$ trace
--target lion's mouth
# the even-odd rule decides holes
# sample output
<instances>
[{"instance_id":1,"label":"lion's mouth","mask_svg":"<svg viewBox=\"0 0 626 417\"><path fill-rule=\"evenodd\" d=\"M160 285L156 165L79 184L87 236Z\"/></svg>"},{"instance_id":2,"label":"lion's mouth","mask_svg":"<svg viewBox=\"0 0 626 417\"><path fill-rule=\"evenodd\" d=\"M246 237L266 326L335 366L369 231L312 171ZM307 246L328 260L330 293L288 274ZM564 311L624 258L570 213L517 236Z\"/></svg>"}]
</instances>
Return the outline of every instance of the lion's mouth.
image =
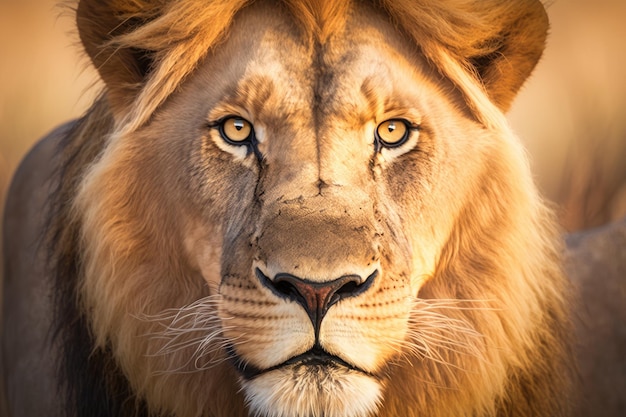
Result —
<instances>
[{"instance_id":1,"label":"lion's mouth","mask_svg":"<svg viewBox=\"0 0 626 417\"><path fill-rule=\"evenodd\" d=\"M277 365L267 368L259 368L247 363L236 353L232 347L227 348L228 354L240 375L247 380L251 380L261 375L280 369L302 367L308 367L319 370L328 369L342 369L354 371L370 376L374 376L369 373L349 363L337 356L329 354L321 346L314 346L312 349L302 354L293 357Z\"/></svg>"}]
</instances>

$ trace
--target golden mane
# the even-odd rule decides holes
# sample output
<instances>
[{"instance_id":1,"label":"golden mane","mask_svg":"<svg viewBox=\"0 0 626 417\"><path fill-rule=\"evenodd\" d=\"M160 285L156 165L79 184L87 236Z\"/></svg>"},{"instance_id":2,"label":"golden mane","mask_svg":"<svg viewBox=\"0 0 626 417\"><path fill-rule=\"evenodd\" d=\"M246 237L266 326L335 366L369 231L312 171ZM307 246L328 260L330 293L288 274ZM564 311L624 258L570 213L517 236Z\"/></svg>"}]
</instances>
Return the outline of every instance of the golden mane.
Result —
<instances>
[{"instance_id":1,"label":"golden mane","mask_svg":"<svg viewBox=\"0 0 626 417\"><path fill-rule=\"evenodd\" d=\"M106 81L107 67L120 66L116 56L131 51L143 51L150 56L150 77L145 81L138 78L136 84L122 86L124 98L135 96L131 111L117 117L117 129L120 133L133 131L142 126L216 44L222 40L237 12L249 5L252 0L222 0L209 2L198 0L182 0L166 2L118 0L116 6L120 13L112 17L103 15L101 21L84 21L86 14L92 15L99 12L91 3L80 2L77 9L78 25L88 27L80 33L85 45L98 45L87 49ZM512 64L510 56L486 74L478 74L481 69L475 65L485 58L496 59L505 52L506 46L501 41L503 34L514 39L531 37L536 32L520 24L521 18L512 12L511 2L504 0L458 0L443 2L435 0L373 0L374 4L386 10L390 19L418 45L426 57L462 90L479 119L488 127L501 126L504 121L480 87L481 83L488 84L513 73L522 80L531 72L533 66ZM321 0L281 0L308 36L322 41L333 33L351 4L350 0L325 1ZM540 3L534 0L520 0L529 11L523 23L533 20L533 28L545 25L545 14ZM507 91L490 99L506 108L513 97L513 92ZM522 52L526 58L539 58L542 48Z\"/></svg>"}]
</instances>

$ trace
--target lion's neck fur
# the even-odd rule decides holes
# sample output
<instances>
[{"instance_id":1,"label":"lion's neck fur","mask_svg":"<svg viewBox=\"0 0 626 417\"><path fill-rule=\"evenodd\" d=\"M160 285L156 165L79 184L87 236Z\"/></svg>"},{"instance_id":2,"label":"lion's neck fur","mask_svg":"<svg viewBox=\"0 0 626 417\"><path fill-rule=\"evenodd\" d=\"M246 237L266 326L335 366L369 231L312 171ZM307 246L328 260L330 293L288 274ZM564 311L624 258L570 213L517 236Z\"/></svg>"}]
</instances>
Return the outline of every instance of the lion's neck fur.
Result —
<instances>
[{"instance_id":1,"label":"lion's neck fur","mask_svg":"<svg viewBox=\"0 0 626 417\"><path fill-rule=\"evenodd\" d=\"M103 417L117 415L148 416L146 406L133 395L128 383L113 359L109 350L95 350L87 313L79 308L79 287L82 260L80 254L80 224L73 210L73 199L85 170L98 157L105 145L107 134L113 126L112 115L104 99L99 99L82 119L75 121L67 137L62 140L59 151L62 161L58 174L60 179L56 190L51 194L49 203L50 211L47 222L48 264L55 282L54 306L55 339L61 348L61 360L58 366L58 378L64 394L62 400L68 417L86 416Z\"/></svg>"}]
</instances>

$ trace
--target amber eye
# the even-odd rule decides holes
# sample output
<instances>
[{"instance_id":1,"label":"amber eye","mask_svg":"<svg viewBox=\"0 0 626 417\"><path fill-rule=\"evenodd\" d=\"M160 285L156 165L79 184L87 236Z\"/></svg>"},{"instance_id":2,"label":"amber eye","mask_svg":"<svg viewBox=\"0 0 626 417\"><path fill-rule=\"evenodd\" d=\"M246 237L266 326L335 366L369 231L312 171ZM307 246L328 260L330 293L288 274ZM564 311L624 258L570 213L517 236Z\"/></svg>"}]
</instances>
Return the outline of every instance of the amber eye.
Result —
<instances>
[{"instance_id":1,"label":"amber eye","mask_svg":"<svg viewBox=\"0 0 626 417\"><path fill-rule=\"evenodd\" d=\"M406 142L410 134L408 123L401 119L390 119L379 124L375 131L375 135L378 147L394 148L400 146Z\"/></svg>"},{"instance_id":2,"label":"amber eye","mask_svg":"<svg viewBox=\"0 0 626 417\"><path fill-rule=\"evenodd\" d=\"M241 117L226 117L220 124L219 127L220 133L224 140L232 144L241 145L245 143L252 136L252 124Z\"/></svg>"}]
</instances>

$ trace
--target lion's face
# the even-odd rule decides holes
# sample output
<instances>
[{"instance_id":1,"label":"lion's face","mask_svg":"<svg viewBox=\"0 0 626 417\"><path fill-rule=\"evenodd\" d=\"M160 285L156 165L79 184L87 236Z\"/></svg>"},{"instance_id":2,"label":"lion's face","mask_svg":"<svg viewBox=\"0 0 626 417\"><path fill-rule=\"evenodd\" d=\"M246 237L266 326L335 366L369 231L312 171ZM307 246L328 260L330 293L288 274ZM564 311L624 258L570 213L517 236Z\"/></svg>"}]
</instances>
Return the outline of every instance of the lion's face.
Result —
<instances>
[{"instance_id":1,"label":"lion's face","mask_svg":"<svg viewBox=\"0 0 626 417\"><path fill-rule=\"evenodd\" d=\"M461 213L481 225L516 215L516 209L506 208L517 185L492 179L512 176L526 168L514 156L518 146L478 124L457 88L438 73L386 18L371 8L359 7L323 43L302 35L289 16L258 4L239 13L228 35L146 125L135 132L114 139L84 182L78 204L82 211L87 255L83 302L92 314L96 336L109 341L132 385L156 407L191 415L197 408L223 413L212 408L213 398L240 387L254 415L352 417L371 415L379 409L390 385L402 385L403 369L412 368L416 381L455 390L477 369L490 381L504 378L500 361L507 351L486 359L483 350L490 325L477 332L472 319L473 304L498 298L487 278L481 288L459 282L447 268L452 254L466 250L456 232ZM492 267L482 259L466 259L478 270ZM491 199L489 212L481 212L481 201ZM451 378L450 367L463 367L463 371ZM470 300L461 307L451 300ZM494 371L482 369L488 360ZM512 226L499 223L500 232ZM444 287L436 282L452 278Z\"/></svg>"},{"instance_id":2,"label":"lion's face","mask_svg":"<svg viewBox=\"0 0 626 417\"><path fill-rule=\"evenodd\" d=\"M220 48L218 59L206 66L181 95L180 107L174 106L162 119L181 131L197 125L202 131L191 139L190 164L199 175L192 177L191 199L208 211L196 216L187 235L205 234L187 245L197 265L209 264L202 275L221 300L218 307L228 354L240 374L240 380L253 409L271 415L364 416L376 409L381 398L389 362L407 347L408 318L420 288L432 273L456 211L433 198L446 180L431 168L440 161L449 141L465 142L460 153L474 153L483 146L479 127L467 118L462 129L439 130L437 124L455 112L451 97L440 97L445 84L436 82L424 60L407 48L389 25L367 23L355 31L349 30L314 49L298 36L284 37L296 30L280 18L250 21L244 15L235 27L230 41ZM200 96L203 105L194 105L190 119L176 120L175 115L189 108L190 96ZM222 249L220 262L205 257L217 243ZM448 171L447 175L460 179L474 173ZM462 184L452 186L459 199L466 191ZM346 25L352 27L364 17L354 16ZM241 32L259 35L242 39Z\"/></svg>"}]
</instances>

